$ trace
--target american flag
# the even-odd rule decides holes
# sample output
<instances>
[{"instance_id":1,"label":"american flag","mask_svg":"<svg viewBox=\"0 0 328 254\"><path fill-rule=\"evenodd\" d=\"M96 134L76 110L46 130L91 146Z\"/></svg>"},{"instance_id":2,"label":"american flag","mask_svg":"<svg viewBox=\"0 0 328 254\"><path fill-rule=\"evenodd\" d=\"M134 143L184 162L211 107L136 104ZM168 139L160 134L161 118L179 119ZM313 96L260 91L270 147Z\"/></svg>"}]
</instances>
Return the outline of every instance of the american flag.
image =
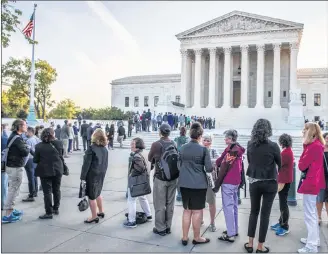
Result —
<instances>
[{"instance_id":1,"label":"american flag","mask_svg":"<svg viewBox=\"0 0 328 254\"><path fill-rule=\"evenodd\" d=\"M34 25L34 13L33 13L30 19L30 20L26 26L22 31L22 32L25 36L30 38L31 37Z\"/></svg>"}]
</instances>

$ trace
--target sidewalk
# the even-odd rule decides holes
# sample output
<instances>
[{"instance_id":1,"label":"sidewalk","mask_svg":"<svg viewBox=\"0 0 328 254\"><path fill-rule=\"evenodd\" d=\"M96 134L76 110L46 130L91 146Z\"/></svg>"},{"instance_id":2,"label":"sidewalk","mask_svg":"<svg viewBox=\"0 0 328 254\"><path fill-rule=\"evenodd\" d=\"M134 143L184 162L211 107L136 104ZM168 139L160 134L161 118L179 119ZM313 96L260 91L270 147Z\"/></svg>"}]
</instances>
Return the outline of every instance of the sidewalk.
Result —
<instances>
[{"instance_id":1,"label":"sidewalk","mask_svg":"<svg viewBox=\"0 0 328 254\"><path fill-rule=\"evenodd\" d=\"M27 194L27 181L25 176L21 194L17 199L17 209L23 209L25 213L21 222L2 225L2 253L25 252L78 252L82 253L91 252L202 252L244 253L243 245L247 240L247 234L248 218L250 210L249 196L243 200L243 204L239 206L239 235L234 244L218 241L218 237L225 228L225 224L220 195L217 199L218 212L216 219L217 232L213 233L206 230L209 223L209 213L207 209L204 213L205 225L200 229L204 236L211 239L211 243L195 247L190 242L186 247L182 246L180 240L182 235L181 218L183 209L181 205L176 203L172 229L172 234L162 237L151 233L155 222L150 222L139 226L135 229L127 229L122 226L127 208L125 196L126 184L128 150L116 149L109 154L109 165L103 190L105 212L106 216L97 224L90 225L82 223L90 214L90 210L80 213L77 207L78 201L79 179L83 156L83 152L75 153L67 160L70 171L70 177L63 176L62 185L62 197L59 215L52 220L39 220L38 216L44 214L43 196L40 192L37 201L32 203L22 203L21 201ZM266 246L270 247L272 253L296 253L297 249L302 247L299 239L306 236L306 230L303 217L301 200L298 200L298 206L290 208L291 217L290 224L291 233L284 237L276 237L272 231L268 231ZM321 245L318 251L328 253L328 235L327 216L323 215L324 222L320 229ZM278 221L279 211L278 200L276 200L272 211L270 225ZM153 212L152 195L151 194L149 198ZM192 241L192 229L189 236Z\"/></svg>"}]
</instances>

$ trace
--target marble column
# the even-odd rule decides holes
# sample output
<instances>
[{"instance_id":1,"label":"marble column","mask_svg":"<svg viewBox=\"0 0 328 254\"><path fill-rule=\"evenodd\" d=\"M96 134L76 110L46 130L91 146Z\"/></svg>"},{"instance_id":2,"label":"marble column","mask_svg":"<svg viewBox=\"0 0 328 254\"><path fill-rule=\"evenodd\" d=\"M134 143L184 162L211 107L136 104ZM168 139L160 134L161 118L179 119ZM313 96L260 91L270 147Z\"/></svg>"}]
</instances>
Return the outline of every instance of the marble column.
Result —
<instances>
[{"instance_id":1,"label":"marble column","mask_svg":"<svg viewBox=\"0 0 328 254\"><path fill-rule=\"evenodd\" d=\"M264 108L264 57L265 45L263 44L259 44L261 45L256 45L257 51L257 97L256 104L255 108Z\"/></svg>"},{"instance_id":2,"label":"marble column","mask_svg":"<svg viewBox=\"0 0 328 254\"><path fill-rule=\"evenodd\" d=\"M247 45L242 45L241 48L241 54L242 52L241 61L241 99L240 108L244 108L248 107L248 103L247 101L248 95L249 73L249 63L248 54L249 46Z\"/></svg>"},{"instance_id":3,"label":"marble column","mask_svg":"<svg viewBox=\"0 0 328 254\"><path fill-rule=\"evenodd\" d=\"M188 95L186 94L186 101L185 106L187 107L191 107L192 105L191 106L192 98L191 100L192 80L192 61L191 57L190 52L188 52L186 61L186 92Z\"/></svg>"},{"instance_id":4,"label":"marble column","mask_svg":"<svg viewBox=\"0 0 328 254\"><path fill-rule=\"evenodd\" d=\"M194 50L195 54L195 72L194 97L194 101L193 108L197 108L197 109L201 107L200 103L201 97L201 82L202 78L201 73L201 66L203 49L196 49Z\"/></svg>"},{"instance_id":5,"label":"marble column","mask_svg":"<svg viewBox=\"0 0 328 254\"><path fill-rule=\"evenodd\" d=\"M291 43L290 46L290 89L291 91L295 91L297 88L297 60L299 44L297 43Z\"/></svg>"},{"instance_id":6,"label":"marble column","mask_svg":"<svg viewBox=\"0 0 328 254\"><path fill-rule=\"evenodd\" d=\"M232 48L230 47L225 47L224 50L224 87L223 91L224 95L222 108L230 108L231 106L231 63L231 52Z\"/></svg>"},{"instance_id":7,"label":"marble column","mask_svg":"<svg viewBox=\"0 0 328 254\"><path fill-rule=\"evenodd\" d=\"M181 87L180 91L176 91L180 96L180 103L187 105L186 99L187 89L187 65L188 51L184 49L181 49L180 51L182 59L181 66Z\"/></svg>"},{"instance_id":8,"label":"marble column","mask_svg":"<svg viewBox=\"0 0 328 254\"><path fill-rule=\"evenodd\" d=\"M273 44L274 57L273 76L273 91L272 93L273 97L273 101L272 108L281 108L280 101L280 64L281 58L280 60L281 50L281 44L279 43L275 44Z\"/></svg>"},{"instance_id":9,"label":"marble column","mask_svg":"<svg viewBox=\"0 0 328 254\"><path fill-rule=\"evenodd\" d=\"M215 108L215 101L216 95L215 90L216 66L216 55L217 49L215 48L209 48L210 57L209 70L209 102L207 107L210 108Z\"/></svg>"}]
</instances>

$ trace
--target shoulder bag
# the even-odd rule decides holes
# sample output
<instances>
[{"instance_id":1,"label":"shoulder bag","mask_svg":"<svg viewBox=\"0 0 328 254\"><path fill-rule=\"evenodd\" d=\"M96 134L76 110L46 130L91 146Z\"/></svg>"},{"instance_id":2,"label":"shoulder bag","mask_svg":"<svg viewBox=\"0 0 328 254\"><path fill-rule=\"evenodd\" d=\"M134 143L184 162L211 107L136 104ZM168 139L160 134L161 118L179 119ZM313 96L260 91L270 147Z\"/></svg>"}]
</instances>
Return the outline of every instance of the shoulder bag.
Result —
<instances>
[{"instance_id":1,"label":"shoulder bag","mask_svg":"<svg viewBox=\"0 0 328 254\"><path fill-rule=\"evenodd\" d=\"M52 143L49 143L56 152L61 160L63 164L63 175L68 176L69 174L69 170L63 157Z\"/></svg>"},{"instance_id":2,"label":"shoulder bag","mask_svg":"<svg viewBox=\"0 0 328 254\"><path fill-rule=\"evenodd\" d=\"M145 160L142 155L139 156L141 156L145 167L145 171L140 175L134 176L129 176L128 182L129 181L128 185L130 189L131 198L132 197L137 197L147 195L151 193L150 181L149 177L150 178L147 170L147 166ZM130 172L133 165L133 160L132 158L131 168L130 166Z\"/></svg>"},{"instance_id":3,"label":"shoulder bag","mask_svg":"<svg viewBox=\"0 0 328 254\"><path fill-rule=\"evenodd\" d=\"M7 161L7 160L9 149L16 139L17 137L18 139L19 135L17 135L13 137L7 146L2 152L1 157L1 172L5 172Z\"/></svg>"}]
</instances>

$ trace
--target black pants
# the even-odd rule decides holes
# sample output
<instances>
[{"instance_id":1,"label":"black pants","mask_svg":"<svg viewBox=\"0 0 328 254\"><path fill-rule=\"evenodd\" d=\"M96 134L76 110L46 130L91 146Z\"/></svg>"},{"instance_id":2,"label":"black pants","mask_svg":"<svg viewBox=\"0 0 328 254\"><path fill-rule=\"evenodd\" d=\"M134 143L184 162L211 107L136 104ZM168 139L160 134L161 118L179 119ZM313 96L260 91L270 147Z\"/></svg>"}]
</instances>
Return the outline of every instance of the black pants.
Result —
<instances>
[{"instance_id":1,"label":"black pants","mask_svg":"<svg viewBox=\"0 0 328 254\"><path fill-rule=\"evenodd\" d=\"M279 223L281 227L282 228L286 230L290 229L289 228L288 219L289 221L289 208L287 202L288 194L290 187L290 183L286 184L285 184L283 189L279 192L278 191L279 198L280 214Z\"/></svg>"},{"instance_id":2,"label":"black pants","mask_svg":"<svg viewBox=\"0 0 328 254\"><path fill-rule=\"evenodd\" d=\"M91 146L91 140L87 140L87 147Z\"/></svg>"},{"instance_id":3,"label":"black pants","mask_svg":"<svg viewBox=\"0 0 328 254\"><path fill-rule=\"evenodd\" d=\"M132 135L132 127L128 126L128 137L131 137Z\"/></svg>"},{"instance_id":4,"label":"black pants","mask_svg":"<svg viewBox=\"0 0 328 254\"><path fill-rule=\"evenodd\" d=\"M47 214L52 214L54 210L58 210L60 205L61 193L60 188L62 175L56 175L58 176L47 177L41 178L41 182L43 190L44 196L44 201L45 209ZM52 201L53 198L53 203Z\"/></svg>"},{"instance_id":5,"label":"black pants","mask_svg":"<svg viewBox=\"0 0 328 254\"><path fill-rule=\"evenodd\" d=\"M38 190L38 182L37 177L34 176L36 165L37 164L33 163L33 159L29 159L27 162L27 164L25 166L26 173L28 180L29 197L33 197L37 194Z\"/></svg>"},{"instance_id":6,"label":"black pants","mask_svg":"<svg viewBox=\"0 0 328 254\"><path fill-rule=\"evenodd\" d=\"M87 137L82 137L83 145L84 152L86 150L87 146Z\"/></svg>"},{"instance_id":7,"label":"black pants","mask_svg":"<svg viewBox=\"0 0 328 254\"><path fill-rule=\"evenodd\" d=\"M259 235L259 242L264 244L268 228L272 205L276 194L278 186L276 180L266 180L264 181L260 181L250 184L250 190L251 210L249 219L248 232L248 236L254 238L256 230L258 217L261 208L260 222ZM261 203L261 198L262 200L262 206Z\"/></svg>"}]
</instances>

